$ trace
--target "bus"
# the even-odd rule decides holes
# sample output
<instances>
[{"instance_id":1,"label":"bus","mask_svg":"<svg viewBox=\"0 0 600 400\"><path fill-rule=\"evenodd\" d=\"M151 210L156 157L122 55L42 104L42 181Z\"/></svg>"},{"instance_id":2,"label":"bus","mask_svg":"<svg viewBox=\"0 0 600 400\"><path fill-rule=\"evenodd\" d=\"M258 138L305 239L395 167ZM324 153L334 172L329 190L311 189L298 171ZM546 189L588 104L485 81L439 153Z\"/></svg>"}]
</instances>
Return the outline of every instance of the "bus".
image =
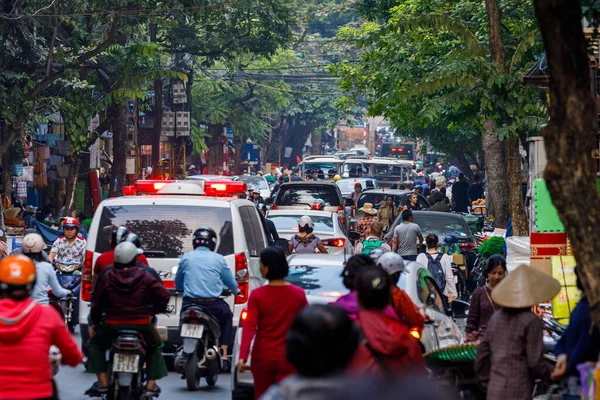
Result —
<instances>
[{"instance_id":1,"label":"bus","mask_svg":"<svg viewBox=\"0 0 600 400\"><path fill-rule=\"evenodd\" d=\"M415 160L415 145L412 143L403 143L396 141L387 141L382 143L381 153L381 157L391 157L396 158L402 160Z\"/></svg>"}]
</instances>

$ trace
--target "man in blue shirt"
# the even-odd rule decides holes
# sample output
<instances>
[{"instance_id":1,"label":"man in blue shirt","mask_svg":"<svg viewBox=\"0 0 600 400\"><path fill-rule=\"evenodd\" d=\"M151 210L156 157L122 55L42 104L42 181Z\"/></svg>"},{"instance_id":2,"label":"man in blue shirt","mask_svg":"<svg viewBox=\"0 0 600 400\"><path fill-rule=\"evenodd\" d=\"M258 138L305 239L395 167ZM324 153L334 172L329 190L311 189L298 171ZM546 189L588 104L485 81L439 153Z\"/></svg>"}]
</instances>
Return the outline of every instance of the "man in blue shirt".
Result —
<instances>
[{"instance_id":1,"label":"man in blue shirt","mask_svg":"<svg viewBox=\"0 0 600 400\"><path fill-rule=\"evenodd\" d=\"M452 162L450 162L450 166L448 170L449 179L456 179L461 171L460 170L460 169L455 166Z\"/></svg>"},{"instance_id":2,"label":"man in blue shirt","mask_svg":"<svg viewBox=\"0 0 600 400\"><path fill-rule=\"evenodd\" d=\"M220 298L224 286L230 289L233 294L238 294L238 285L223 256L215 252L217 237L215 231L208 227L201 227L194 232L193 239L194 251L186 253L180 260L175 279L176 290L184 292L182 312L191 304L198 304L214 317L219 323L221 331L220 343L223 351L222 355L223 359L227 359L227 349L231 339L233 328L233 315L227 303Z\"/></svg>"}]
</instances>

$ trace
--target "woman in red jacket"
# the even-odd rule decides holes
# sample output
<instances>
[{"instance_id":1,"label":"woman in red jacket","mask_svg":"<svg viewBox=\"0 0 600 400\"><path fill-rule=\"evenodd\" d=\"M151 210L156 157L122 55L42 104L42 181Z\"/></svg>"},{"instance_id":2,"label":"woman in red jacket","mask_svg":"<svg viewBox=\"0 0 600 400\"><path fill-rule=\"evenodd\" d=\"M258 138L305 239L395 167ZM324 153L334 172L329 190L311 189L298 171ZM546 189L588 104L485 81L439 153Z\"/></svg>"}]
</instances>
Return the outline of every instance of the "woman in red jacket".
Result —
<instances>
[{"instance_id":1,"label":"woman in red jacket","mask_svg":"<svg viewBox=\"0 0 600 400\"><path fill-rule=\"evenodd\" d=\"M407 325L387 315L383 310L390 305L392 289L390 278L386 271L378 266L363 271L356 277L356 288L360 309L356 322L362 331L363 340L359 345L350 368L350 373L365 374L389 377L400 372L410 371L411 375L426 373L424 361L419 343L411 334Z\"/></svg>"},{"instance_id":2,"label":"woman in red jacket","mask_svg":"<svg viewBox=\"0 0 600 400\"><path fill-rule=\"evenodd\" d=\"M240 357L237 367L240 372L245 371L252 340L254 339L252 354L251 369L254 380L254 391L256 400L273 384L278 382L295 371L286 359L286 339L289 328L296 314L308 304L303 290L288 283L285 278L290 270L284 253L276 247L268 247L261 252L260 259L260 270L262 277L269 280L268 284L252 291L249 298L248 307L248 315L243 327Z\"/></svg>"},{"instance_id":3,"label":"woman in red jacket","mask_svg":"<svg viewBox=\"0 0 600 400\"><path fill-rule=\"evenodd\" d=\"M59 314L49 306L40 304L29 298L36 279L36 267L28 257L20 256L8 256L0 262L0 324L0 399L25 399L29 400L56 399L54 391L49 353L51 345L57 346L61 353L63 363L74 367L82 361L82 355L77 344L68 331Z\"/></svg>"}]
</instances>

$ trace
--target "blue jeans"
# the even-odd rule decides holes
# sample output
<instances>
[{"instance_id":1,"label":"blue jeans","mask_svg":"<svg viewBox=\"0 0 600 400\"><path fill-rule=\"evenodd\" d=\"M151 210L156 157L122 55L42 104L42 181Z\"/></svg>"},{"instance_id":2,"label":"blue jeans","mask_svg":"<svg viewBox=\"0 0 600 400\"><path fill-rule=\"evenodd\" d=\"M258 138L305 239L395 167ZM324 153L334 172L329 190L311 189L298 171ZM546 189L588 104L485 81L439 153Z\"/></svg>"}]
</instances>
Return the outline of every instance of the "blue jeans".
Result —
<instances>
[{"instance_id":1,"label":"blue jeans","mask_svg":"<svg viewBox=\"0 0 600 400\"><path fill-rule=\"evenodd\" d=\"M213 317L218 321L221 330L220 345L229 345L231 344L233 328L233 314L227 303L223 299L219 299L212 301L194 302L193 299L185 298L183 300L182 312L190 305L195 305L200 306L208 312Z\"/></svg>"}]
</instances>

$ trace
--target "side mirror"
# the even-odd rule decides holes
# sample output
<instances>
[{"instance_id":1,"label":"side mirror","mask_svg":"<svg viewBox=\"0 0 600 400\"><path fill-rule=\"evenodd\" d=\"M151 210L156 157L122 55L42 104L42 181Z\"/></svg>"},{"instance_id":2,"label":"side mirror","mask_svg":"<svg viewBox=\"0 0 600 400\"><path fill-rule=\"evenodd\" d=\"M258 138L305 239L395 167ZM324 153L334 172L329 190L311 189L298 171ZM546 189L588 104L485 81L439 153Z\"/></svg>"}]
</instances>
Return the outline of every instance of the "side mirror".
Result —
<instances>
[{"instance_id":1,"label":"side mirror","mask_svg":"<svg viewBox=\"0 0 600 400\"><path fill-rule=\"evenodd\" d=\"M289 241L286 239L280 238L275 240L275 246L283 251L285 255L289 255L290 251L289 250Z\"/></svg>"},{"instance_id":2,"label":"side mirror","mask_svg":"<svg viewBox=\"0 0 600 400\"><path fill-rule=\"evenodd\" d=\"M350 240L354 242L359 241L361 237L360 233L359 233L355 231L350 231L348 234L349 241Z\"/></svg>"},{"instance_id":3,"label":"side mirror","mask_svg":"<svg viewBox=\"0 0 600 400\"><path fill-rule=\"evenodd\" d=\"M456 299L451 303L452 317L455 318L466 318L468 314L470 305L471 304L463 300Z\"/></svg>"},{"instance_id":4,"label":"side mirror","mask_svg":"<svg viewBox=\"0 0 600 400\"><path fill-rule=\"evenodd\" d=\"M265 205L272 205L273 203L273 198L271 197L269 197L265 199L264 200Z\"/></svg>"},{"instance_id":5,"label":"side mirror","mask_svg":"<svg viewBox=\"0 0 600 400\"><path fill-rule=\"evenodd\" d=\"M351 207L355 205L355 201L353 199L347 198L345 200L345 206L347 207Z\"/></svg>"}]
</instances>

